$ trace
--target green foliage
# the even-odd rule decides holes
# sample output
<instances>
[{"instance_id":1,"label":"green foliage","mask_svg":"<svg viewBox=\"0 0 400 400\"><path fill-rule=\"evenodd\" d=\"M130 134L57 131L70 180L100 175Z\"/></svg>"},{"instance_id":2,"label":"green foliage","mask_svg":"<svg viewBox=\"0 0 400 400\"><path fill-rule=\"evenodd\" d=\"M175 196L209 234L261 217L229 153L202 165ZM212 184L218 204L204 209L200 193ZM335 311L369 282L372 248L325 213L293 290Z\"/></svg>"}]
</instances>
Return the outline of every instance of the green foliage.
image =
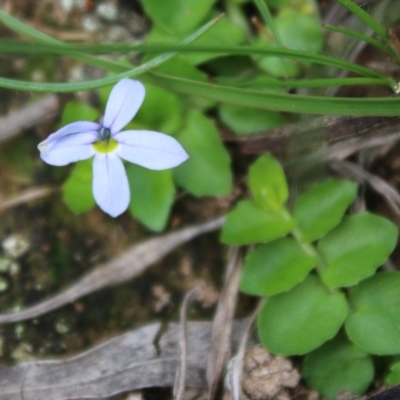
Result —
<instances>
[{"instance_id":1,"label":"green foliage","mask_svg":"<svg viewBox=\"0 0 400 400\"><path fill-rule=\"evenodd\" d=\"M70 210L76 213L80 213L89 211L94 207L95 203L92 191L92 159L77 162L73 167L70 175L63 185L63 200ZM64 106L61 118L61 126L64 126L70 123L78 121L93 121L97 119L100 113L91 106L75 101L70 101Z\"/></svg>"},{"instance_id":2,"label":"green foliage","mask_svg":"<svg viewBox=\"0 0 400 400\"><path fill-rule=\"evenodd\" d=\"M95 204L92 192L92 158L87 160L78 162L74 166L69 177L63 185L63 199L64 201L71 211L78 213L89 211Z\"/></svg>"},{"instance_id":3,"label":"green foliage","mask_svg":"<svg viewBox=\"0 0 400 400\"><path fill-rule=\"evenodd\" d=\"M307 253L298 242L291 238L282 238L271 243L258 245L255 250L246 257L241 275L240 288L243 292L255 295L263 296L274 295L290 289L304 279L308 274L317 264L317 260L315 256Z\"/></svg>"},{"instance_id":4,"label":"green foliage","mask_svg":"<svg viewBox=\"0 0 400 400\"><path fill-rule=\"evenodd\" d=\"M150 52L139 67L124 61L115 62L86 52L90 45L64 43L40 32L0 10L0 20L14 32L27 38L24 49L26 55L32 50L74 58L107 71L109 76L91 81L64 83L29 82L0 78L0 87L35 91L69 92L101 88L100 99L104 105L113 84L122 78L138 76L146 85L147 93L143 106L127 129L150 129L175 135L190 155L190 159L174 171L150 171L128 164L127 170L132 196L129 212L150 229L158 231L166 227L177 184L195 196L216 196L229 194L232 186L230 159L213 124L202 114L206 109L213 113L218 112L223 123L238 135L270 129L285 123L284 117L278 111L319 114L348 115L398 115L399 99L348 99L298 95L293 92L295 88L352 84L378 84L393 87L393 80L383 74L353 63L319 54L323 41L321 26L311 0L256 0L255 4L266 21L266 33L254 33L241 6L248 0L230 0L222 4L229 10L224 17L201 26L220 12L214 0L142 0L143 8L151 20L152 27L145 46L139 48L129 43L96 45L100 54L113 53ZM370 381L373 373L370 354L385 355L400 354L398 292L400 273L375 273L394 248L398 229L383 218L367 213L345 216L356 195L356 185L350 181L332 180L312 187L298 198L292 211L287 208L288 190L282 167L270 156L262 156L250 169L248 185L252 195L251 200L241 200L227 216L220 239L230 245L257 244L246 258L240 284L242 290L253 295L269 296L257 320L261 340L271 351L287 355L308 353L304 363L304 372L308 382L328 398L333 398L343 388L360 395ZM84 212L93 207L91 160L76 164L63 187L63 200L73 212ZM369 43L393 56L387 30L351 0L338 0L378 34ZM342 79L290 79L306 73L313 63L349 71L357 77ZM64 108L61 125L80 120L98 119L97 109L73 101ZM394 383L399 381L399 364L394 364L386 381ZM335 336L344 324L349 340ZM0 40L0 48L6 51L8 46ZM265 5L275 7L272 15ZM215 108L217 101L225 103ZM212 71L209 77L203 71Z\"/></svg>"},{"instance_id":5,"label":"green foliage","mask_svg":"<svg viewBox=\"0 0 400 400\"><path fill-rule=\"evenodd\" d=\"M126 169L131 191L131 199L129 207L129 211L132 216L142 222L145 226L154 231L160 231L164 229L169 216L171 207L173 203L175 191L175 187L173 183L171 170L155 171L146 169L133 164L127 164Z\"/></svg>"},{"instance_id":6,"label":"green foliage","mask_svg":"<svg viewBox=\"0 0 400 400\"><path fill-rule=\"evenodd\" d=\"M73 122L80 121L95 121L99 116L99 112L92 107L86 104L79 102L75 101L71 101L64 105L61 117L60 126L64 126Z\"/></svg>"},{"instance_id":7,"label":"green foliage","mask_svg":"<svg viewBox=\"0 0 400 400\"><path fill-rule=\"evenodd\" d=\"M264 131L283 125L285 123L285 119L283 115L279 113L271 111L267 111L228 104L221 104L218 109L221 121L235 133L238 135L246 135L246 134Z\"/></svg>"},{"instance_id":8,"label":"green foliage","mask_svg":"<svg viewBox=\"0 0 400 400\"><path fill-rule=\"evenodd\" d=\"M249 178L248 185L255 200L263 209L275 212L280 210L288 197L288 189L286 179L282 168L278 161L273 157L269 155L264 155L257 160L249 169Z\"/></svg>"},{"instance_id":9,"label":"green foliage","mask_svg":"<svg viewBox=\"0 0 400 400\"><path fill-rule=\"evenodd\" d=\"M258 316L258 331L261 342L271 352L284 355L300 355L305 354L317 348L337 334L347 315L347 305L345 297L341 292L331 293L316 276L309 275L306 279L291 290L268 298Z\"/></svg>"},{"instance_id":10,"label":"green foliage","mask_svg":"<svg viewBox=\"0 0 400 400\"><path fill-rule=\"evenodd\" d=\"M325 284L330 287L341 287L352 286L358 283L362 280L374 274L377 268L385 262L397 243L398 230L394 224L384 218L367 213L361 213L354 216L346 217L341 224L322 238L318 244L318 250L327 268L323 271L322 278Z\"/></svg>"},{"instance_id":11,"label":"green foliage","mask_svg":"<svg viewBox=\"0 0 400 400\"><path fill-rule=\"evenodd\" d=\"M345 324L346 331L350 339L357 345L364 350L376 355L387 355L400 354L400 341L399 337L400 315L399 286L400 288L400 272L380 272L351 289L349 295L349 302L351 310Z\"/></svg>"},{"instance_id":12,"label":"green foliage","mask_svg":"<svg viewBox=\"0 0 400 400\"><path fill-rule=\"evenodd\" d=\"M268 296L258 316L258 334L263 345L271 352L286 355L307 355L304 364L304 374L309 384L329 399L333 399L342 389L361 395L373 378L373 367L370 354L383 355L400 354L399 328L400 324L400 305L399 299L400 272L375 272L387 259L397 243L398 230L396 226L384 218L367 212L346 216L347 209L355 199L357 187L352 181L332 180L311 187L297 199L292 213L287 209L288 189L282 168L271 155L264 155L257 159L249 169L249 187L254 200L241 200L233 210L228 213L221 237L222 241L231 245L258 244L245 259L240 281L240 290L253 295ZM335 337L344 325L348 338ZM351 286L347 299L344 289ZM396 380L395 370L391 379Z\"/></svg>"},{"instance_id":13,"label":"green foliage","mask_svg":"<svg viewBox=\"0 0 400 400\"><path fill-rule=\"evenodd\" d=\"M170 0L167 2L161 2L158 0L142 0L142 3L147 14L151 18L155 25L169 33L178 34L186 34L198 26L210 11L215 0Z\"/></svg>"},{"instance_id":14,"label":"green foliage","mask_svg":"<svg viewBox=\"0 0 400 400\"><path fill-rule=\"evenodd\" d=\"M261 208L255 201L249 200L244 200L239 202L235 208L227 215L227 219L222 229L221 238L222 242L232 245L241 245L262 242L268 242L277 239L286 235L293 229L295 222L292 218L276 213L267 211Z\"/></svg>"},{"instance_id":15,"label":"green foliage","mask_svg":"<svg viewBox=\"0 0 400 400\"><path fill-rule=\"evenodd\" d=\"M289 8L289 9L284 8L281 12L274 20L280 39L285 47L291 49L309 52L318 52L322 49L323 41L323 32L319 21L313 16L307 15ZM300 65L298 61L277 57L263 57L258 59L259 66L265 71L276 77L281 77L286 78L295 77L301 74L302 70L306 68L307 64ZM260 46L265 46L270 45L264 38L260 38L257 42Z\"/></svg>"},{"instance_id":16,"label":"green foliage","mask_svg":"<svg viewBox=\"0 0 400 400\"><path fill-rule=\"evenodd\" d=\"M183 120L183 107L182 103L178 97L172 93L164 89L152 85L146 84L146 96L143 103L134 119L127 128L148 130L152 130L170 134L175 134L182 128Z\"/></svg>"},{"instance_id":17,"label":"green foliage","mask_svg":"<svg viewBox=\"0 0 400 400\"><path fill-rule=\"evenodd\" d=\"M391 386L395 385L400 383L400 362L396 362L392 365L391 365L389 374L386 376L385 380L385 384Z\"/></svg>"},{"instance_id":18,"label":"green foliage","mask_svg":"<svg viewBox=\"0 0 400 400\"><path fill-rule=\"evenodd\" d=\"M330 179L320 184L316 184L298 198L294 206L293 214L297 221L302 232L302 236L303 240L310 242L320 238L340 223L346 210L356 197L357 191L357 186L354 182Z\"/></svg>"},{"instance_id":19,"label":"green foliage","mask_svg":"<svg viewBox=\"0 0 400 400\"><path fill-rule=\"evenodd\" d=\"M307 355L304 360L303 369L303 374L306 381L309 386L317 391L329 400L335 400L340 392L344 390L356 395L362 395L374 378L374 368L372 359L370 355L353 344L343 337L339 336Z\"/></svg>"},{"instance_id":20,"label":"green foliage","mask_svg":"<svg viewBox=\"0 0 400 400\"><path fill-rule=\"evenodd\" d=\"M176 137L190 156L189 160L173 170L174 179L177 184L196 196L211 196L226 195L231 191L232 183L232 174L230 168L230 157L222 143L217 130L209 120L198 112L193 112L188 115L187 125L182 132Z\"/></svg>"}]
</instances>

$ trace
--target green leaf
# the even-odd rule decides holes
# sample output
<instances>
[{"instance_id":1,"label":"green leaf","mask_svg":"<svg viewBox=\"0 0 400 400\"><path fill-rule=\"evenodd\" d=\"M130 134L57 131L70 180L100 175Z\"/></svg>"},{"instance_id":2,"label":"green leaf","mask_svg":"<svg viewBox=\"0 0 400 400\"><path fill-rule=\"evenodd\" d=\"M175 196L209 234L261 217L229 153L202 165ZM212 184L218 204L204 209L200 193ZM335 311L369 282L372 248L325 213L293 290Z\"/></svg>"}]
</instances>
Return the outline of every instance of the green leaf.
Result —
<instances>
[{"instance_id":1,"label":"green leaf","mask_svg":"<svg viewBox=\"0 0 400 400\"><path fill-rule=\"evenodd\" d=\"M170 0L166 1L152 0L142 0L142 4L147 14L157 26L165 30L166 32L176 34L185 34L197 27L210 11L215 0Z\"/></svg>"},{"instance_id":2,"label":"green leaf","mask_svg":"<svg viewBox=\"0 0 400 400\"><path fill-rule=\"evenodd\" d=\"M369 354L360 349L343 337L339 336L320 347L306 356L303 365L303 375L309 387L316 390L329 400L333 400L337 399L337 395L343 390L358 395L362 395L371 383L374 377L374 367L372 359Z\"/></svg>"},{"instance_id":3,"label":"green leaf","mask_svg":"<svg viewBox=\"0 0 400 400\"><path fill-rule=\"evenodd\" d=\"M175 189L172 179L172 175L171 170L155 171L151 170L132 164L126 164L126 170L130 186L131 198L129 206L129 211L132 216L140 221L148 228L154 231L160 231L164 229L169 217L172 204L174 199Z\"/></svg>"},{"instance_id":4,"label":"green leaf","mask_svg":"<svg viewBox=\"0 0 400 400\"><path fill-rule=\"evenodd\" d=\"M226 221L223 227L221 235L221 239L224 243L232 245L240 245L267 242L283 237L291 231L295 225L295 221L289 217L285 217L280 214L264 210L255 202L251 200L243 200L238 203L234 209L227 214Z\"/></svg>"},{"instance_id":5,"label":"green leaf","mask_svg":"<svg viewBox=\"0 0 400 400\"><path fill-rule=\"evenodd\" d=\"M245 34L243 30L226 17L224 17L204 34L204 36L197 39L195 44L198 46L202 45L207 47L218 46L226 47L243 43L245 40ZM203 63L211 59L222 56L212 52L204 52L200 53L187 54L185 55L192 63L197 64ZM225 51L221 55L230 55L229 51ZM211 14L211 17L215 17L215 14Z\"/></svg>"},{"instance_id":6,"label":"green leaf","mask_svg":"<svg viewBox=\"0 0 400 400\"><path fill-rule=\"evenodd\" d=\"M399 298L400 276L400 272L384 272L376 274L350 290L349 297L350 312L345 324L346 331L350 339L357 345L364 350L372 354L379 355L389 355L400 354L400 303Z\"/></svg>"},{"instance_id":7,"label":"green leaf","mask_svg":"<svg viewBox=\"0 0 400 400\"><path fill-rule=\"evenodd\" d=\"M285 124L286 120L282 114L276 112L257 109L223 103L218 108L219 114L221 121L235 133L241 135L263 131Z\"/></svg>"},{"instance_id":8,"label":"green leaf","mask_svg":"<svg viewBox=\"0 0 400 400\"><path fill-rule=\"evenodd\" d=\"M138 129L153 130L169 134L175 134L181 129L183 121L183 106L177 95L174 94L164 89L152 85L146 84L146 95L142 105L132 121L127 128L130 129Z\"/></svg>"},{"instance_id":9,"label":"green leaf","mask_svg":"<svg viewBox=\"0 0 400 400\"><path fill-rule=\"evenodd\" d=\"M365 11L358 5L352 0L337 0L337 2L347 9L353 14L359 18L387 43L389 42L389 36L386 28L383 26L373 17Z\"/></svg>"},{"instance_id":10,"label":"green leaf","mask_svg":"<svg viewBox=\"0 0 400 400\"><path fill-rule=\"evenodd\" d=\"M383 264L395 247L397 242L398 231L396 226L388 220L382 217L365 212L357 215L345 218L342 223L320 240L318 244L318 250L327 268L324 270L321 278L328 287L345 287L354 285L366 278L374 274L377 268Z\"/></svg>"},{"instance_id":11,"label":"green leaf","mask_svg":"<svg viewBox=\"0 0 400 400\"><path fill-rule=\"evenodd\" d=\"M306 241L311 242L320 238L340 223L346 210L355 199L357 192L357 185L350 181L330 179L320 184L314 185L298 198L294 206L293 215L296 219L303 234L302 238Z\"/></svg>"},{"instance_id":12,"label":"green leaf","mask_svg":"<svg viewBox=\"0 0 400 400\"><path fill-rule=\"evenodd\" d=\"M242 271L240 285L240 289L245 293L262 296L271 296L290 289L303 280L317 263L316 257L305 252L298 242L291 238L282 238L267 244L260 245L246 257Z\"/></svg>"},{"instance_id":13,"label":"green leaf","mask_svg":"<svg viewBox=\"0 0 400 400\"><path fill-rule=\"evenodd\" d=\"M284 355L300 355L305 354L317 348L337 334L347 315L347 304L344 295L338 292L332 294L314 275L309 275L306 279L288 292L282 293L267 299L258 316L258 331L261 342L271 352Z\"/></svg>"},{"instance_id":14,"label":"green leaf","mask_svg":"<svg viewBox=\"0 0 400 400\"><path fill-rule=\"evenodd\" d=\"M78 213L89 211L96 204L92 192L92 159L82 161L77 162L74 166L69 177L64 184L62 188L63 190L63 200L71 211Z\"/></svg>"},{"instance_id":15,"label":"green leaf","mask_svg":"<svg viewBox=\"0 0 400 400\"><path fill-rule=\"evenodd\" d=\"M284 46L290 49L299 50L314 53L318 53L322 48L324 36L320 23L315 17L298 12L291 9L285 9L285 11L280 13L275 20L276 27L280 38ZM274 76L279 77L294 77L300 74L302 70L301 66L295 60L273 57L266 57L258 60L258 63L262 69Z\"/></svg>"},{"instance_id":16,"label":"green leaf","mask_svg":"<svg viewBox=\"0 0 400 400\"><path fill-rule=\"evenodd\" d=\"M281 209L288 197L288 188L285 175L282 167L278 161L272 156L267 154L258 158L249 168L249 174L248 185L255 200L260 206L267 210L275 211Z\"/></svg>"},{"instance_id":17,"label":"green leaf","mask_svg":"<svg viewBox=\"0 0 400 400\"><path fill-rule=\"evenodd\" d=\"M152 75L149 80L149 74L141 79L177 92L206 97L218 101L234 104L263 109L329 115L346 115L359 116L364 115L397 116L400 101L397 97L381 98L370 98L366 99L354 98L349 99L343 98L316 96L306 96L289 94L237 88L213 84L209 84L182 79L168 76ZM0 78L0 85L3 83Z\"/></svg>"},{"instance_id":18,"label":"green leaf","mask_svg":"<svg viewBox=\"0 0 400 400\"><path fill-rule=\"evenodd\" d=\"M246 39L243 31L226 17L224 17L204 34L204 38L199 37L196 41L196 46L204 46L205 50L197 52L186 53L183 57L192 64L197 65L225 54L229 54L229 51L222 50L219 55L213 51L209 52L205 49L215 46L225 47L240 44ZM162 43L175 44L181 41L182 37L178 35L169 35L155 26L150 33L147 40L149 44L158 44ZM211 18L216 17L216 13L212 13Z\"/></svg>"},{"instance_id":19,"label":"green leaf","mask_svg":"<svg viewBox=\"0 0 400 400\"><path fill-rule=\"evenodd\" d=\"M390 372L385 378L385 384L389 386L393 386L399 384L400 382L400 362L396 362L390 366Z\"/></svg>"},{"instance_id":20,"label":"green leaf","mask_svg":"<svg viewBox=\"0 0 400 400\"><path fill-rule=\"evenodd\" d=\"M95 109L87 104L74 101L69 101L71 102L66 103L63 109L61 117L60 126L64 126L73 122L82 121L95 121L99 116L99 112Z\"/></svg>"},{"instance_id":21,"label":"green leaf","mask_svg":"<svg viewBox=\"0 0 400 400\"><path fill-rule=\"evenodd\" d=\"M217 130L211 122L204 116L196 111L189 114L186 128L177 138L189 155L189 160L173 170L174 179L177 184L197 196L216 196L229 194L232 186L232 173L230 167L230 156L224 147Z\"/></svg>"}]
</instances>

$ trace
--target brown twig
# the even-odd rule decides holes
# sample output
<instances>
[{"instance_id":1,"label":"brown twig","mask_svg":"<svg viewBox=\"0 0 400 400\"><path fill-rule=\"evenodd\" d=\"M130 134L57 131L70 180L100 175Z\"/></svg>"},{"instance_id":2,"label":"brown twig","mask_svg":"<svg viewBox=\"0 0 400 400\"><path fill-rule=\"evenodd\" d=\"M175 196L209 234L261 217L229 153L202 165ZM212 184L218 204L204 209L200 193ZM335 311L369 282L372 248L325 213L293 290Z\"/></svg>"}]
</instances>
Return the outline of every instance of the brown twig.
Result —
<instances>
[{"instance_id":1,"label":"brown twig","mask_svg":"<svg viewBox=\"0 0 400 400\"><path fill-rule=\"evenodd\" d=\"M46 197L55 192L59 190L58 188L47 186L43 186L41 187L34 187L3 200L0 200L0 212L3 212L9 209L19 205Z\"/></svg>"},{"instance_id":2,"label":"brown twig","mask_svg":"<svg viewBox=\"0 0 400 400\"><path fill-rule=\"evenodd\" d=\"M113 286L124 283L140 274L155 262L173 250L177 247L199 235L219 229L222 225L224 221L224 216L216 219L200 224L178 230L167 234L152 238L140 243L136 244L124 252L118 257L93 269L76 282L59 293L35 305L26 308L20 311L0 314L0 323L6 323L20 321L37 317L78 299L86 295L107 287Z\"/></svg>"},{"instance_id":3,"label":"brown twig","mask_svg":"<svg viewBox=\"0 0 400 400\"><path fill-rule=\"evenodd\" d=\"M180 363L177 369L174 388L173 390L174 400L182 400L184 397L185 385L186 381L187 359L187 321L186 319L187 309L190 302L199 296L201 292L201 287L194 287L186 294L180 311L180 352L181 350L180 359Z\"/></svg>"},{"instance_id":4,"label":"brown twig","mask_svg":"<svg viewBox=\"0 0 400 400\"><path fill-rule=\"evenodd\" d=\"M45 122L53 118L57 115L59 108L58 96L52 94L34 102L17 111L10 113L4 117L0 117L0 143L13 138L24 130L35 126L40 123Z\"/></svg>"},{"instance_id":5,"label":"brown twig","mask_svg":"<svg viewBox=\"0 0 400 400\"><path fill-rule=\"evenodd\" d=\"M216 314L213 323L211 346L207 364L207 371L206 375L208 384L208 399L211 400L215 397L216 392L231 351L230 338L232 331L232 323L236 303L241 265L241 259L238 248L231 248L229 256L224 288L223 289L218 302Z\"/></svg>"}]
</instances>

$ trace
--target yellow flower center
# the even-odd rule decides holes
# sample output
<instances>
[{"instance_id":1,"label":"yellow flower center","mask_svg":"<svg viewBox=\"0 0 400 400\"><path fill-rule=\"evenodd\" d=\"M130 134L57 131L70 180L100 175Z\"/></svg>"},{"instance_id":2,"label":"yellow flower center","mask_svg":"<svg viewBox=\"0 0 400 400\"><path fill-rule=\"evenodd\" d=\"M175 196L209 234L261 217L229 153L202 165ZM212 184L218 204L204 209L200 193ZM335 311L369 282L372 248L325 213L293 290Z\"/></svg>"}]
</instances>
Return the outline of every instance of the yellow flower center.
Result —
<instances>
[{"instance_id":1,"label":"yellow flower center","mask_svg":"<svg viewBox=\"0 0 400 400\"><path fill-rule=\"evenodd\" d=\"M115 150L118 146L118 142L111 138L106 139L108 140L102 141L98 141L92 144L93 148L99 153L109 153Z\"/></svg>"}]
</instances>

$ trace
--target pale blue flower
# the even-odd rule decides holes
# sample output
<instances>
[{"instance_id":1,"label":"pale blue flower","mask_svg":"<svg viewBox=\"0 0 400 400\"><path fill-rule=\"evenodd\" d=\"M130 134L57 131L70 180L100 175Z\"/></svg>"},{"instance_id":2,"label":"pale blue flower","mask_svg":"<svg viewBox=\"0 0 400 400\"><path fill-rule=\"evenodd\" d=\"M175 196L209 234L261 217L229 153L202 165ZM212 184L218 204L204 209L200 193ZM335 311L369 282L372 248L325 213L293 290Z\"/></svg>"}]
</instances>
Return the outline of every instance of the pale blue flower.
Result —
<instances>
[{"instance_id":1,"label":"pale blue flower","mask_svg":"<svg viewBox=\"0 0 400 400\"><path fill-rule=\"evenodd\" d=\"M106 106L104 117L100 123L85 121L74 122L64 127L52 134L43 142L38 145L41 157L46 163L57 166L63 166L73 162L87 159L94 156L93 163L93 193L96 202L102 210L115 218L127 209L130 199L130 192L129 185L122 159L152 170L162 170L176 167L188 159L188 155L179 143L173 138L165 134L153 131L137 130L121 131L132 119L140 107L145 97L145 88L140 82L129 79L123 79L116 84L112 90ZM133 195L140 196L140 192Z\"/></svg>"}]
</instances>

